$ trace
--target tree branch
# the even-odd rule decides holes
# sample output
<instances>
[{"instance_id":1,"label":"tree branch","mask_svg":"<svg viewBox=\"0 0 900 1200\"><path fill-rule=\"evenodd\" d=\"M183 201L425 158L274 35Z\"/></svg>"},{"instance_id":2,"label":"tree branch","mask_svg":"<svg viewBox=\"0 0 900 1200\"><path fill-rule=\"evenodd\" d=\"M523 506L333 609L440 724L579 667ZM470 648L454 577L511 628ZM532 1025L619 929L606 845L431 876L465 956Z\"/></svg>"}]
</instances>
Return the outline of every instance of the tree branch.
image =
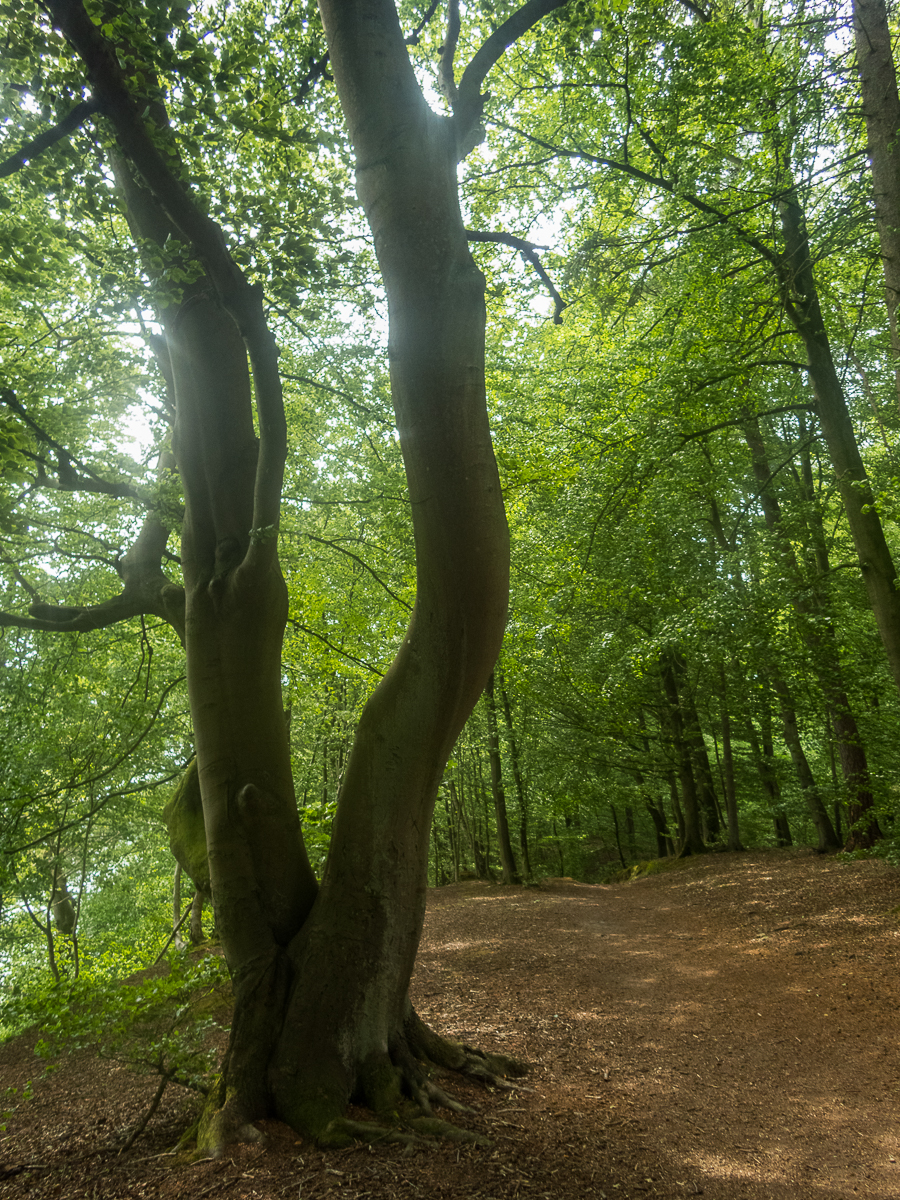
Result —
<instances>
[{"instance_id":1,"label":"tree branch","mask_svg":"<svg viewBox=\"0 0 900 1200\"><path fill-rule=\"evenodd\" d=\"M116 483L105 480L76 458L64 447L49 435L27 412L11 389L0 387L0 402L16 413L34 434L38 442L51 448L57 457L56 467L51 467L49 463L39 455L23 450L22 455L39 466L38 484L43 487L52 486L44 474L45 467L55 470L58 476L57 490L71 492L81 491L137 500L144 503L145 499L133 485L123 482ZM83 472L80 477L76 471Z\"/></svg>"},{"instance_id":2,"label":"tree branch","mask_svg":"<svg viewBox=\"0 0 900 1200\"><path fill-rule=\"evenodd\" d=\"M363 559L337 542L319 537L310 533L305 533L307 538L317 543L333 549L350 558L370 574L373 578L393 600L408 611L412 611L412 606L396 594Z\"/></svg>"},{"instance_id":3,"label":"tree branch","mask_svg":"<svg viewBox=\"0 0 900 1200\"><path fill-rule=\"evenodd\" d=\"M630 163L624 163L578 149L568 149L556 146L516 126L495 120L494 125L508 130L545 149L562 157L579 160L621 172L635 179L665 191L699 211L713 218L715 225L729 225L746 245L752 246L763 259L777 270L781 269L781 255L735 223L736 213L728 213L708 203L694 194L678 189L676 182L644 171ZM767 197L764 203L768 204L783 197L776 195ZM787 189L782 195L787 196L791 189ZM751 207L759 207L758 203Z\"/></svg>"},{"instance_id":4,"label":"tree branch","mask_svg":"<svg viewBox=\"0 0 900 1200\"><path fill-rule=\"evenodd\" d=\"M509 47L549 13L564 6L567 0L529 0L495 30L481 46L465 70L459 85L454 111L458 124L457 142L463 147L469 142L472 129L479 124L486 96L481 94L481 87L489 72Z\"/></svg>"},{"instance_id":5,"label":"tree branch","mask_svg":"<svg viewBox=\"0 0 900 1200\"><path fill-rule=\"evenodd\" d=\"M21 169L29 162L76 130L91 116L98 112L99 106L93 98L80 103L64 118L56 125L36 137L0 163L0 178L8 177Z\"/></svg>"},{"instance_id":6,"label":"tree branch","mask_svg":"<svg viewBox=\"0 0 900 1200\"><path fill-rule=\"evenodd\" d=\"M307 73L300 82L298 90L292 98L292 103L299 104L303 102L317 79L322 78L328 80L333 80L333 76L329 74L327 68L331 57L326 53L322 58L310 64Z\"/></svg>"},{"instance_id":7,"label":"tree branch","mask_svg":"<svg viewBox=\"0 0 900 1200\"><path fill-rule=\"evenodd\" d=\"M320 641L335 653L372 673L380 678L384 678L384 673L369 663L358 658L332 643L327 637L293 619L289 618L287 623L297 630Z\"/></svg>"},{"instance_id":8,"label":"tree branch","mask_svg":"<svg viewBox=\"0 0 900 1200\"><path fill-rule=\"evenodd\" d=\"M555 306L553 320L555 324L562 324L562 313L568 305L559 294L545 269L544 269L536 252L539 247L514 235L500 232L496 233L467 230L466 235L469 242L504 244L518 250L524 259L532 265L551 295Z\"/></svg>"},{"instance_id":9,"label":"tree branch","mask_svg":"<svg viewBox=\"0 0 900 1200\"><path fill-rule=\"evenodd\" d=\"M282 379L303 384L329 393L342 399L352 407L368 418L372 419L386 428L393 429L395 425L394 419L388 420L375 409L363 404L344 389L337 388L305 375L294 373L282 372Z\"/></svg>"},{"instance_id":10,"label":"tree branch","mask_svg":"<svg viewBox=\"0 0 900 1200\"><path fill-rule=\"evenodd\" d=\"M449 0L447 11L447 23L444 41L440 51L440 62L438 74L439 89L452 110L456 109L458 93L454 72L454 62L461 26L459 8L459 0Z\"/></svg>"},{"instance_id":11,"label":"tree branch","mask_svg":"<svg viewBox=\"0 0 900 1200\"><path fill-rule=\"evenodd\" d=\"M439 5L440 0L431 0L427 10L417 25L409 36L405 38L404 44L408 46L414 46L419 44L419 36L431 21Z\"/></svg>"},{"instance_id":12,"label":"tree branch","mask_svg":"<svg viewBox=\"0 0 900 1200\"><path fill-rule=\"evenodd\" d=\"M144 119L144 110L131 91L111 44L89 18L81 0L45 0L47 10L84 64L97 103L114 128L120 148L136 168L169 219L202 260L221 303L234 320L247 346L256 394L260 444L254 494L253 530L248 555L259 568L277 558L277 528L287 439L282 390L277 367L278 348L264 316L262 287L250 285L229 253L220 225L205 215L155 143Z\"/></svg>"},{"instance_id":13,"label":"tree branch","mask_svg":"<svg viewBox=\"0 0 900 1200\"><path fill-rule=\"evenodd\" d=\"M728 428L739 426L743 427L747 420L746 413L743 416L718 423L700 430L691 433L679 435L682 444L707 436L711 433ZM798 412L803 413L816 412L815 404L807 405L793 405L774 408L754 414L758 417L764 417Z\"/></svg>"}]
</instances>

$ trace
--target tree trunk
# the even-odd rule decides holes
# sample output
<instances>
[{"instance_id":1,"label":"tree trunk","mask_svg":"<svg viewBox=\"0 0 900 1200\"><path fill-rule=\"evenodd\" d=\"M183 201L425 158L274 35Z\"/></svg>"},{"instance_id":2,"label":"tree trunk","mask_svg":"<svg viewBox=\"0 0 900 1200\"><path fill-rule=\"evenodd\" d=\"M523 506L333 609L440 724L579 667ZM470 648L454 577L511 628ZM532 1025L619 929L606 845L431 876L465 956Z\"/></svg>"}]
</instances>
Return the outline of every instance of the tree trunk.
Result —
<instances>
[{"instance_id":1,"label":"tree trunk","mask_svg":"<svg viewBox=\"0 0 900 1200\"><path fill-rule=\"evenodd\" d=\"M803 214L793 192L779 204L786 251L781 280L785 307L804 343L818 413L858 558L862 577L895 683L900 691L900 592L897 588L897 574L858 447L842 387L834 362L819 302Z\"/></svg>"},{"instance_id":2,"label":"tree trunk","mask_svg":"<svg viewBox=\"0 0 900 1200\"><path fill-rule=\"evenodd\" d=\"M668 776L668 781L670 793L670 801L678 830L678 836L677 857L684 851L686 841L686 824L682 807L679 796L675 773L671 771Z\"/></svg>"},{"instance_id":3,"label":"tree trunk","mask_svg":"<svg viewBox=\"0 0 900 1200\"><path fill-rule=\"evenodd\" d=\"M192 900L189 921L189 933L191 944L196 946L203 942L203 927L202 918L204 902L204 897L202 892L198 887L194 892Z\"/></svg>"},{"instance_id":4,"label":"tree trunk","mask_svg":"<svg viewBox=\"0 0 900 1200\"><path fill-rule=\"evenodd\" d=\"M729 851L744 851L740 837L737 807L730 713L728 709L727 680L724 666L720 663L720 690L723 751L723 772L728 834L727 847Z\"/></svg>"},{"instance_id":5,"label":"tree trunk","mask_svg":"<svg viewBox=\"0 0 900 1200\"><path fill-rule=\"evenodd\" d=\"M871 845L880 835L874 811L866 754L844 685L839 653L831 616L821 591L821 580L815 581L812 588L804 578L790 541L783 529L781 508L771 486L772 479L765 447L757 418L753 417L744 421L744 434L751 452L754 473L760 488L760 499L768 527L773 533L780 563L791 588L791 599L801 637L808 649L826 701L839 751L842 770L852 809L857 815L853 820L864 823L851 834L850 844ZM819 568L827 570L827 552L823 540L815 530L815 552Z\"/></svg>"},{"instance_id":6,"label":"tree trunk","mask_svg":"<svg viewBox=\"0 0 900 1200\"><path fill-rule=\"evenodd\" d=\"M256 1137L248 1122L272 1115L325 1142L349 1137L341 1119L352 1097L395 1119L406 1088L420 1116L439 1093L415 1064L418 1059L491 1077L515 1064L474 1054L427 1031L410 1008L407 992L423 922L430 826L436 793L452 747L489 677L503 637L508 595L508 532L488 424L484 378L484 279L470 256L457 195L457 161L479 127L485 75L510 43L563 0L530 0L491 35L452 90L454 117L436 116L422 97L391 0L320 0L330 59L356 159L357 189L371 228L388 299L391 388L406 472L415 545L418 596L398 655L365 706L340 786L330 852L318 890L301 837L281 695L281 648L288 600L277 553L286 425L274 340L265 322L262 287L251 287L228 252L225 235L192 196L156 86L137 66L124 73L114 46L76 0L48 0L48 10L83 62L97 108L111 124L125 165L120 180L133 230L166 261L169 241L188 245L206 273L164 309L165 363L175 399L174 452L186 496L182 545L187 673L216 923L232 978L236 1007L222 1073L205 1106L197 1145L215 1154L234 1136Z\"/></svg>"},{"instance_id":7,"label":"tree trunk","mask_svg":"<svg viewBox=\"0 0 900 1200\"><path fill-rule=\"evenodd\" d=\"M174 944L177 949L182 949L184 944L180 931L180 926L182 918L181 910L181 885L182 867L180 862L176 862L176 867L174 876L172 906L173 936Z\"/></svg>"},{"instance_id":8,"label":"tree trunk","mask_svg":"<svg viewBox=\"0 0 900 1200\"><path fill-rule=\"evenodd\" d=\"M630 860L636 860L638 856L635 825L633 808L629 805L625 805L625 812L626 836L626 843L629 853Z\"/></svg>"},{"instance_id":9,"label":"tree trunk","mask_svg":"<svg viewBox=\"0 0 900 1200\"><path fill-rule=\"evenodd\" d=\"M503 779L496 706L494 672L492 671L485 689L485 697L488 727L491 782L503 884L521 883L516 865L510 839Z\"/></svg>"},{"instance_id":10,"label":"tree trunk","mask_svg":"<svg viewBox=\"0 0 900 1200\"><path fill-rule=\"evenodd\" d=\"M315 908L290 947L290 1000L269 1077L276 1111L289 1125L322 1136L355 1096L383 1114L397 1111L401 1090L422 1037L406 997L424 917L428 837L435 794L452 747L492 672L505 626L508 589L508 532L486 413L484 373L484 279L470 256L457 196L458 123L434 114L424 100L409 61L394 6L386 0L321 0L330 58L356 158L358 192L368 218L388 298L392 398L404 453L416 547L417 595L414 613L397 657L364 709L342 784L329 855Z\"/></svg>"},{"instance_id":11,"label":"tree trunk","mask_svg":"<svg viewBox=\"0 0 900 1200\"><path fill-rule=\"evenodd\" d=\"M670 651L664 654L661 661L663 685L668 702L667 711L683 805L683 819L684 823L681 854L703 853L705 849L700 827L700 810L693 766L691 748L685 733L680 699L676 666L676 652Z\"/></svg>"},{"instance_id":12,"label":"tree trunk","mask_svg":"<svg viewBox=\"0 0 900 1200\"><path fill-rule=\"evenodd\" d=\"M669 835L665 815L649 797L645 795L645 806L653 823L656 840L657 855L660 859L673 855L672 837Z\"/></svg>"},{"instance_id":13,"label":"tree trunk","mask_svg":"<svg viewBox=\"0 0 900 1200\"><path fill-rule=\"evenodd\" d=\"M511 711L511 707L502 671L500 673L502 703L510 749L510 754L519 807L520 820L519 831L519 841L522 854L523 871L526 879L530 880L533 874L530 859L528 833L528 814L524 782L521 771L519 751Z\"/></svg>"},{"instance_id":14,"label":"tree trunk","mask_svg":"<svg viewBox=\"0 0 900 1200\"><path fill-rule=\"evenodd\" d=\"M775 766L771 735L763 722L763 743L762 747L752 720L748 720L748 734L759 774L765 791L775 831L776 844L781 847L792 846L793 840L788 821L783 809L780 787Z\"/></svg>"},{"instance_id":15,"label":"tree trunk","mask_svg":"<svg viewBox=\"0 0 900 1200\"><path fill-rule=\"evenodd\" d=\"M709 840L718 840L721 828L718 799L715 789L712 770L692 689L688 677L687 666L683 654L676 652L673 657L673 666L675 671L681 708L684 715L685 736L689 742L701 814L705 824Z\"/></svg>"},{"instance_id":16,"label":"tree trunk","mask_svg":"<svg viewBox=\"0 0 900 1200\"><path fill-rule=\"evenodd\" d=\"M887 309L898 399L900 404L900 336L897 325L897 310L900 299L900 147L897 142L900 129L900 99L885 0L853 0L853 24L874 193L876 217L884 273Z\"/></svg>"},{"instance_id":17,"label":"tree trunk","mask_svg":"<svg viewBox=\"0 0 900 1200\"><path fill-rule=\"evenodd\" d=\"M788 747L805 802L817 831L817 849L819 853L838 850L841 844L834 829L805 753L799 733L796 714L787 685L776 672L770 672L773 686L779 701L785 743Z\"/></svg>"},{"instance_id":18,"label":"tree trunk","mask_svg":"<svg viewBox=\"0 0 900 1200\"><path fill-rule=\"evenodd\" d=\"M627 869L628 864L624 855L621 842L620 830L617 812L614 805L610 803L610 808L613 819L614 829L614 833L617 851L623 869Z\"/></svg>"}]
</instances>

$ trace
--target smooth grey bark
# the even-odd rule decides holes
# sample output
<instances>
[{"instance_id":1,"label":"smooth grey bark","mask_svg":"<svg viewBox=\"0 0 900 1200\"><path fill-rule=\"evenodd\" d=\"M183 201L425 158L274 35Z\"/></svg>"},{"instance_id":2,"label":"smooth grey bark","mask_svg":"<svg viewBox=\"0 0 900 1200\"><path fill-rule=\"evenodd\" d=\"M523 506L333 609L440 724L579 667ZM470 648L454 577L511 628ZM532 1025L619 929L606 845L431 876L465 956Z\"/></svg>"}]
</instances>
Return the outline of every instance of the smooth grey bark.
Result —
<instances>
[{"instance_id":1,"label":"smooth grey bark","mask_svg":"<svg viewBox=\"0 0 900 1200\"><path fill-rule=\"evenodd\" d=\"M900 131L900 98L885 0L853 0L853 24L858 68L867 135L867 147L872 175L876 220L884 273L886 301L898 399L900 404L900 334L897 323L897 309L900 302L900 147L897 142Z\"/></svg>"},{"instance_id":2,"label":"smooth grey bark","mask_svg":"<svg viewBox=\"0 0 900 1200\"><path fill-rule=\"evenodd\" d=\"M387 0L319 0L334 75L356 160L357 191L369 222L388 300L391 388L409 490L416 551L417 597L410 624L397 657L364 709L343 779L329 855L315 908L289 950L295 984L269 1078L277 1109L292 1126L327 1138L353 1095L381 1112L396 1111L404 1081L417 1090L408 1065L421 1037L406 995L423 923L429 829L436 792L454 742L486 683L499 651L506 619L509 564L508 531L487 418L484 373L484 281L469 252L457 194L457 161L480 111L464 73L453 117L438 116L426 104L410 64L394 5ZM534 21L555 5L526 5Z\"/></svg>"}]
</instances>

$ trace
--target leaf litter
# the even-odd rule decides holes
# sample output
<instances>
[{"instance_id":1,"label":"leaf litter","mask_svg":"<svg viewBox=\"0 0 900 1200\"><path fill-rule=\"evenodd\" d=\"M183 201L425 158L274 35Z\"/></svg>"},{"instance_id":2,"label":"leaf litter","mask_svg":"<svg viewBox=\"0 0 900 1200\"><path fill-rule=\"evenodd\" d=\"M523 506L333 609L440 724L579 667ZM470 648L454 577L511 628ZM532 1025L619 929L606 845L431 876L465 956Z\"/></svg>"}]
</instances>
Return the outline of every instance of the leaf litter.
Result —
<instances>
[{"instance_id":1,"label":"leaf litter","mask_svg":"<svg viewBox=\"0 0 900 1200\"><path fill-rule=\"evenodd\" d=\"M82 1050L67 1057L47 1076L33 1053L36 1036L22 1036L0 1047L0 1093L32 1083L32 1095L10 1111L0 1142L0 1197L79 1200L230 1200L435 1198L439 1200L557 1200L703 1196L710 1200L781 1200L874 1197L893 1200L900 1194L898 1011L900 1007L900 872L878 860L847 862L798 850L708 855L624 884L588 885L560 879L521 889L470 881L430 891L426 927L413 984L413 1003L430 1024L461 1041L528 1060L533 1068L522 1089L489 1093L466 1081L449 1080L450 1091L477 1111L453 1120L491 1139L489 1148L441 1142L412 1154L393 1146L368 1146L324 1153L278 1122L262 1122L267 1145L237 1146L219 1161L190 1163L171 1150L196 1113L197 1099L170 1087L142 1135L125 1155L119 1151L151 1102L157 1083Z\"/></svg>"}]
</instances>

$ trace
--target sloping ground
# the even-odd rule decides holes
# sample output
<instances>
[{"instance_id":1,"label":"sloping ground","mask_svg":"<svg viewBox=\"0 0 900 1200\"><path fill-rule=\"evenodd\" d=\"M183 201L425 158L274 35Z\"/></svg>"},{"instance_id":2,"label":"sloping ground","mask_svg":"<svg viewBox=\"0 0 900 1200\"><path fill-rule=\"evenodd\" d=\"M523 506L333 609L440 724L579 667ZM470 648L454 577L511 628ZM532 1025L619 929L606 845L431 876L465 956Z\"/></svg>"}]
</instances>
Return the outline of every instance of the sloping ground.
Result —
<instances>
[{"instance_id":1,"label":"sloping ground","mask_svg":"<svg viewBox=\"0 0 900 1200\"><path fill-rule=\"evenodd\" d=\"M462 884L431 892L426 932L415 980L414 1000L426 1020L459 1039L527 1059L535 1065L526 1091L491 1095L464 1084L453 1090L480 1111L461 1122L492 1137L489 1150L448 1143L411 1155L391 1146L324 1154L272 1122L268 1148L241 1148L225 1160L188 1165L167 1154L189 1115L191 1102L169 1094L144 1135L123 1157L116 1150L151 1098L155 1084L85 1055L69 1058L45 1080L23 1040L0 1048L0 1089L34 1079L34 1098L19 1105L0 1144L0 1159L13 1174L0 1181L0 1196L99 1200L312 1197L433 1197L450 1200L707 1196L708 1200L770 1200L900 1196L900 1083L897 956L900 949L900 873L880 862L846 863L791 851L711 856L632 883L604 887L549 880L539 889Z\"/></svg>"}]
</instances>

